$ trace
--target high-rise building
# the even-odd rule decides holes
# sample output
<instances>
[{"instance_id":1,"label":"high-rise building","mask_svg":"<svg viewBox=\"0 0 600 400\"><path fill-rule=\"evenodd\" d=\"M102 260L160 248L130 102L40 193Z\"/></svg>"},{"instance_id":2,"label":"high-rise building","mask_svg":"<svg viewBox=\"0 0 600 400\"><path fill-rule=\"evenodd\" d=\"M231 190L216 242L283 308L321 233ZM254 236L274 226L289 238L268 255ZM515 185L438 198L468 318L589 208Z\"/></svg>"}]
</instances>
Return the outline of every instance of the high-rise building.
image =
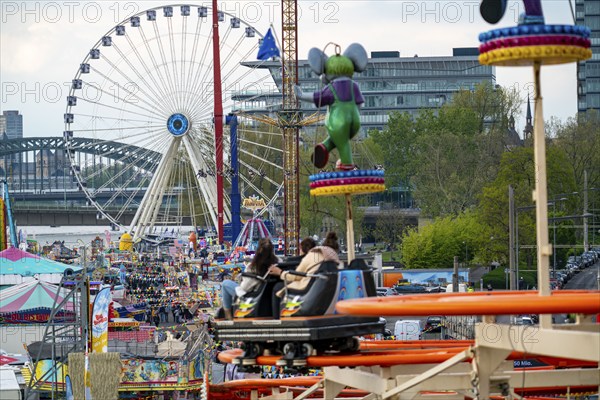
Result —
<instances>
[{"instance_id":1,"label":"high-rise building","mask_svg":"<svg viewBox=\"0 0 600 400\"><path fill-rule=\"evenodd\" d=\"M10 110L8 111L4 111L0 118L0 134L3 138L5 134L8 139L23 138L23 116L16 110Z\"/></svg>"},{"instance_id":2,"label":"high-rise building","mask_svg":"<svg viewBox=\"0 0 600 400\"><path fill-rule=\"evenodd\" d=\"M9 110L3 112L0 116L0 140L23 138L23 116L16 110ZM21 161L21 156L13 154L9 156L4 156L0 161L0 176L6 177L12 174L16 167Z\"/></svg>"},{"instance_id":3,"label":"high-rise building","mask_svg":"<svg viewBox=\"0 0 600 400\"><path fill-rule=\"evenodd\" d=\"M600 110L600 1L594 0L576 0L576 25L585 25L591 29L591 43L592 55L591 59L577 63L578 97L578 112L584 112L591 109Z\"/></svg>"},{"instance_id":4,"label":"high-rise building","mask_svg":"<svg viewBox=\"0 0 600 400\"><path fill-rule=\"evenodd\" d=\"M478 60L478 48L453 48L453 56L420 57L416 55L412 57L400 57L399 51L372 51L367 68L364 72L355 74L353 78L358 84L365 100L360 112L363 131L373 129L383 129L388 120L388 116L391 111L407 112L415 116L423 109L437 109L450 100L460 90L472 90L477 85L484 82L495 84L495 67L481 65ZM238 101L242 110L248 113L266 113L279 110L281 102L281 91L274 90L270 95L257 95L257 93L237 93L233 98ZM323 86L318 76L312 72L307 60L299 60L298 65L299 82L304 92L319 91ZM248 62L243 65L255 68L268 68L277 88L281 89L281 63L276 61L267 62ZM301 105L303 113L313 113L317 108L313 105L302 101Z\"/></svg>"}]
</instances>

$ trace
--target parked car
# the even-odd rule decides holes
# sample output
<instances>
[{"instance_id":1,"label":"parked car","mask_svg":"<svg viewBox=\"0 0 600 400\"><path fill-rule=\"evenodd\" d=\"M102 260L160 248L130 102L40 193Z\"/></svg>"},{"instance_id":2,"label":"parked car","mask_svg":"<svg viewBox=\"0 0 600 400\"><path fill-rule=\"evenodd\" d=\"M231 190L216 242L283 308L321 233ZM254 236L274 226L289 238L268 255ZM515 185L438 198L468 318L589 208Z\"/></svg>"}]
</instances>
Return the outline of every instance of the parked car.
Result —
<instances>
[{"instance_id":1,"label":"parked car","mask_svg":"<svg viewBox=\"0 0 600 400\"><path fill-rule=\"evenodd\" d=\"M578 264L574 263L567 263L566 267L572 275L576 274L580 272L582 267Z\"/></svg>"},{"instance_id":2,"label":"parked car","mask_svg":"<svg viewBox=\"0 0 600 400\"><path fill-rule=\"evenodd\" d=\"M446 292L446 288L443 286L434 286L430 287L427 287L426 290L429 293L444 293Z\"/></svg>"},{"instance_id":3,"label":"parked car","mask_svg":"<svg viewBox=\"0 0 600 400\"><path fill-rule=\"evenodd\" d=\"M424 332L441 332L442 327L444 326L445 321L445 317L441 316L429 316L426 321L424 328Z\"/></svg>"},{"instance_id":4,"label":"parked car","mask_svg":"<svg viewBox=\"0 0 600 400\"><path fill-rule=\"evenodd\" d=\"M377 296L390 296L399 294L392 288L384 287L379 287L375 290L377 290Z\"/></svg>"},{"instance_id":5,"label":"parked car","mask_svg":"<svg viewBox=\"0 0 600 400\"><path fill-rule=\"evenodd\" d=\"M400 285L395 285L394 288L397 294L405 294L422 293L426 293L426 290L424 286L418 285L406 284L402 284Z\"/></svg>"},{"instance_id":6,"label":"parked car","mask_svg":"<svg viewBox=\"0 0 600 400\"><path fill-rule=\"evenodd\" d=\"M535 324L531 316L522 315L524 316L519 316L515 318L514 323L516 325L533 325Z\"/></svg>"}]
</instances>

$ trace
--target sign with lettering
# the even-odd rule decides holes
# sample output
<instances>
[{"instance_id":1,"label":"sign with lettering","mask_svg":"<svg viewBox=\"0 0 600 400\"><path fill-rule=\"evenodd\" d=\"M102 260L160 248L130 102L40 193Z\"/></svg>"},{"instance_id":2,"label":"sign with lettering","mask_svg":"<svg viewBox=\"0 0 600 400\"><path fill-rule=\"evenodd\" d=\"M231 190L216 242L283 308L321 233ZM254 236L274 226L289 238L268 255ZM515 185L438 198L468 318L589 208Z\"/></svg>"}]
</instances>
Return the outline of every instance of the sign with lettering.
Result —
<instances>
[{"instance_id":1,"label":"sign with lettering","mask_svg":"<svg viewBox=\"0 0 600 400\"><path fill-rule=\"evenodd\" d=\"M242 206L245 208L255 212L266 207L266 203L265 203L264 199L259 198L256 196L252 196L248 198L244 198Z\"/></svg>"}]
</instances>

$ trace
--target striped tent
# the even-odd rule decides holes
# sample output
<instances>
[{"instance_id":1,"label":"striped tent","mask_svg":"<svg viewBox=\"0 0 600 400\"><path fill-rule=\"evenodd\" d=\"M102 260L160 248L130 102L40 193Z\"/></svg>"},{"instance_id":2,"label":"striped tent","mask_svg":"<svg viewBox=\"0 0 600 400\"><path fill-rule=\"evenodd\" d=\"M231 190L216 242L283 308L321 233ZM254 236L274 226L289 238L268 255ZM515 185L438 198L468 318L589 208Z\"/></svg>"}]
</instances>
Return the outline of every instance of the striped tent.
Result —
<instances>
[{"instance_id":1,"label":"striped tent","mask_svg":"<svg viewBox=\"0 0 600 400\"><path fill-rule=\"evenodd\" d=\"M59 290L58 286L37 279L33 279L24 283L10 287L4 290L0 291L0 314L19 312L37 309L46 309L48 310L52 308L57 294L58 293L57 303L61 303L67 293L63 290ZM75 309L73 303L68 301L65 306L65 311L71 311Z\"/></svg>"}]
</instances>

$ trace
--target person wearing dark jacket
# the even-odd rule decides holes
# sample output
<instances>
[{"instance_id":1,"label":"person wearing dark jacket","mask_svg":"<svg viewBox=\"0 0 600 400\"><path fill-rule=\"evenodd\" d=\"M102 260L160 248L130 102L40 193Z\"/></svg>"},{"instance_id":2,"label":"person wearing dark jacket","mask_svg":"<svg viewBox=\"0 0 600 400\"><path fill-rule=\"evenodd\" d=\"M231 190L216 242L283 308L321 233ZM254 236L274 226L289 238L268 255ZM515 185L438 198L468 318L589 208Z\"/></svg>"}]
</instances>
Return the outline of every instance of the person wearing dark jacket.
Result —
<instances>
[{"instance_id":1,"label":"person wearing dark jacket","mask_svg":"<svg viewBox=\"0 0 600 400\"><path fill-rule=\"evenodd\" d=\"M249 277L242 277L240 284L230 280L224 280L222 283L221 298L222 296L222 303L225 319L229 320L233 319L232 307L235 296L240 297L247 293L252 291L262 284L261 280ZM259 241L257 250L252 261L246 268L245 272L251 273L260 276L266 275L269 267L279 261L274 252L274 247L269 238L262 238Z\"/></svg>"}]
</instances>

